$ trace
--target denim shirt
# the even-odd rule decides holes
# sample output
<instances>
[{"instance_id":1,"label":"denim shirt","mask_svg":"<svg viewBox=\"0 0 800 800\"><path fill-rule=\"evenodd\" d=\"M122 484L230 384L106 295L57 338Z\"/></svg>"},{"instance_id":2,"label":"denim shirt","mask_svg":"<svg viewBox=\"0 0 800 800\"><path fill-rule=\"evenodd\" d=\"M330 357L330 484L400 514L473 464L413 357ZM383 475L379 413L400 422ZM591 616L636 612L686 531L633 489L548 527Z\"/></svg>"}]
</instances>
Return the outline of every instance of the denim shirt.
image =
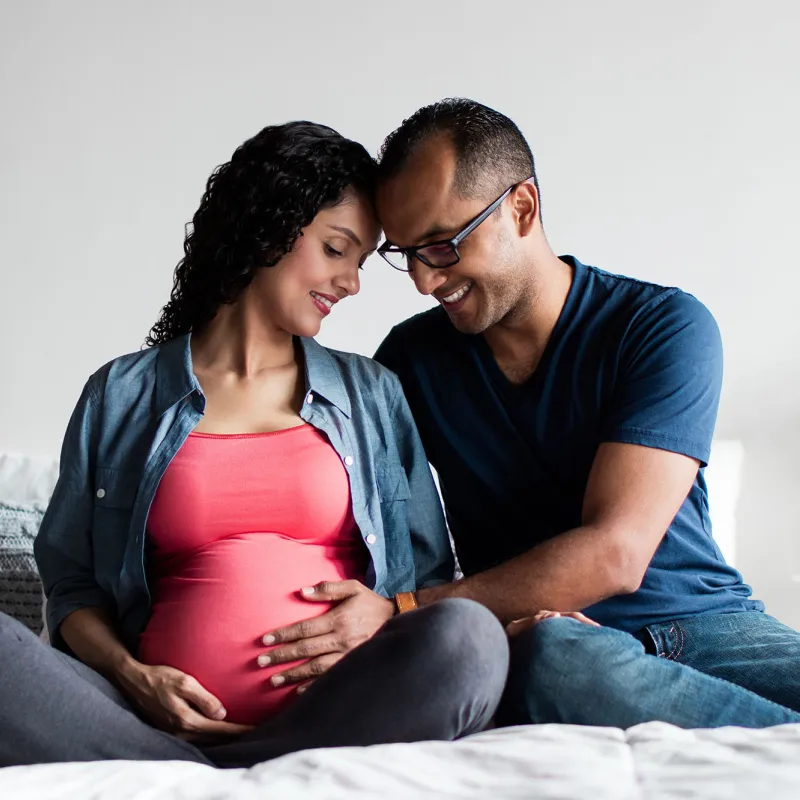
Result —
<instances>
[{"instance_id":1,"label":"denim shirt","mask_svg":"<svg viewBox=\"0 0 800 800\"><path fill-rule=\"evenodd\" d=\"M204 414L205 398L193 372L189 334L168 343L116 359L99 370L88 381L67 428L61 456L60 476L33 548L47 598L47 622L54 646L66 649L57 629L70 613L85 607L102 607L110 613L126 646L136 654L139 636L148 619L151 602L146 576L145 547L148 514L160 481L171 461ZM384 596L452 580L454 563L442 511L426 456L397 377L371 359L322 347L312 339L301 339L306 371L306 397L299 416L325 434L345 466L349 476L353 514L370 557L365 584Z\"/></svg>"}]
</instances>

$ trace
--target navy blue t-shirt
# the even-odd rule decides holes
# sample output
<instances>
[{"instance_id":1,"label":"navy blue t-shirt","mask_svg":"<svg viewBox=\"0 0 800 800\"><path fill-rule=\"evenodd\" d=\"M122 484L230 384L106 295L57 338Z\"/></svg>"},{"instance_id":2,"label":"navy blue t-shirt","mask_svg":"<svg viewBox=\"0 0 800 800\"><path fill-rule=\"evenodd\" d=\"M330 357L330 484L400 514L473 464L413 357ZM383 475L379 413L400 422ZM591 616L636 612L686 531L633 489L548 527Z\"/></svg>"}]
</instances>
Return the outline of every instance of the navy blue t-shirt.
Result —
<instances>
[{"instance_id":1,"label":"navy blue t-shirt","mask_svg":"<svg viewBox=\"0 0 800 800\"><path fill-rule=\"evenodd\" d=\"M475 574L523 553L543 541L581 525L582 504L592 463L602 442L630 443L681 453L708 464L722 380L722 349L718 327L710 312L696 298L681 291L607 273L566 256L561 259L574 268L573 283L550 340L532 377L515 387L504 376L483 336L458 333L441 307L422 313L394 327L374 357L399 375L429 458L437 471L450 527L464 575ZM689 494L654 555L640 588L634 593L610 598L583 611L599 623L628 631L697 614L763 609L735 569L727 565L712 536L706 485L701 468Z\"/></svg>"}]
</instances>

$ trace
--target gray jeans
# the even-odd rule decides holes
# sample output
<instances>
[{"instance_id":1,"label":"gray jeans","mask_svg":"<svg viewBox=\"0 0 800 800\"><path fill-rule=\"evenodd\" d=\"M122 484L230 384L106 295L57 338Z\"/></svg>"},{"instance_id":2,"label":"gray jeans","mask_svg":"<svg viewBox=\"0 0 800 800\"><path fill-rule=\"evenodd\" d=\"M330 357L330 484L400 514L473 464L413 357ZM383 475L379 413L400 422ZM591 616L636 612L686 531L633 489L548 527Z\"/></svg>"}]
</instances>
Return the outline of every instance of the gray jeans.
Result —
<instances>
[{"instance_id":1,"label":"gray jeans","mask_svg":"<svg viewBox=\"0 0 800 800\"><path fill-rule=\"evenodd\" d=\"M53 762L108 760L184 760L222 767L246 767L292 752L312 748L433 740L452 740L483 729L490 720L500 700L508 670L508 646L503 629L490 612L473 601L450 599L392 619L371 639L356 649L310 686L291 706L250 733L224 744L198 747L152 727L140 718L123 695L110 682L80 662L48 646L18 622L0 613L0 767Z\"/></svg>"}]
</instances>

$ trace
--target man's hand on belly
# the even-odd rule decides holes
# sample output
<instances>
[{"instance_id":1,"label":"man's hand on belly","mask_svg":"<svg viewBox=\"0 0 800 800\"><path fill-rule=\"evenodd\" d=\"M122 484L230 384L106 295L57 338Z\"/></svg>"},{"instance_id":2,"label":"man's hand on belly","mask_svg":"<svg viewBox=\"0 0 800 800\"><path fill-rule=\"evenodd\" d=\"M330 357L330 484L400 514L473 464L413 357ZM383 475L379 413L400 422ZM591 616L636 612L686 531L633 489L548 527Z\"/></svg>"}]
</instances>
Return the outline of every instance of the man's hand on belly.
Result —
<instances>
[{"instance_id":1,"label":"man's hand on belly","mask_svg":"<svg viewBox=\"0 0 800 800\"><path fill-rule=\"evenodd\" d=\"M355 580L337 582L325 582L301 589L300 596L310 602L336 602L335 606L325 614L271 631L263 637L264 644L272 648L257 658L262 667L305 659L309 659L303 664L275 675L270 679L275 686L306 681L319 677L352 650L373 636L395 613L394 602L379 595Z\"/></svg>"}]
</instances>

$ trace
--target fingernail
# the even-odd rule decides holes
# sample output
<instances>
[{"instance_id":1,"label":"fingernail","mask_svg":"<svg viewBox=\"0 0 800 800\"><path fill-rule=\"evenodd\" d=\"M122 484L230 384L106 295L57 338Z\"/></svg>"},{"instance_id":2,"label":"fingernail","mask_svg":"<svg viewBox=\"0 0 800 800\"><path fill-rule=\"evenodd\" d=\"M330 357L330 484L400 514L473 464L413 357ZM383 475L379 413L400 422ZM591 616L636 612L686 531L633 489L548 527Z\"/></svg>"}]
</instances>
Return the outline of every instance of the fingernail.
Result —
<instances>
[{"instance_id":1,"label":"fingernail","mask_svg":"<svg viewBox=\"0 0 800 800\"><path fill-rule=\"evenodd\" d=\"M272 677L271 682L276 687L281 685L285 682L285 678L281 675L277 675Z\"/></svg>"},{"instance_id":2,"label":"fingernail","mask_svg":"<svg viewBox=\"0 0 800 800\"><path fill-rule=\"evenodd\" d=\"M223 720L227 713L225 708L224 707L220 707L214 715L217 720Z\"/></svg>"},{"instance_id":3,"label":"fingernail","mask_svg":"<svg viewBox=\"0 0 800 800\"><path fill-rule=\"evenodd\" d=\"M257 660L260 667L268 666L271 662L271 658L266 655L260 655Z\"/></svg>"},{"instance_id":4,"label":"fingernail","mask_svg":"<svg viewBox=\"0 0 800 800\"><path fill-rule=\"evenodd\" d=\"M313 587L303 587L300 592L304 595L311 595L315 593L315 588Z\"/></svg>"},{"instance_id":5,"label":"fingernail","mask_svg":"<svg viewBox=\"0 0 800 800\"><path fill-rule=\"evenodd\" d=\"M270 634L264 636L262 641L266 645L270 645L274 643L275 641L275 636Z\"/></svg>"},{"instance_id":6,"label":"fingernail","mask_svg":"<svg viewBox=\"0 0 800 800\"><path fill-rule=\"evenodd\" d=\"M297 694L301 694L305 692L306 691L308 687L306 686L299 686L297 690Z\"/></svg>"}]
</instances>

